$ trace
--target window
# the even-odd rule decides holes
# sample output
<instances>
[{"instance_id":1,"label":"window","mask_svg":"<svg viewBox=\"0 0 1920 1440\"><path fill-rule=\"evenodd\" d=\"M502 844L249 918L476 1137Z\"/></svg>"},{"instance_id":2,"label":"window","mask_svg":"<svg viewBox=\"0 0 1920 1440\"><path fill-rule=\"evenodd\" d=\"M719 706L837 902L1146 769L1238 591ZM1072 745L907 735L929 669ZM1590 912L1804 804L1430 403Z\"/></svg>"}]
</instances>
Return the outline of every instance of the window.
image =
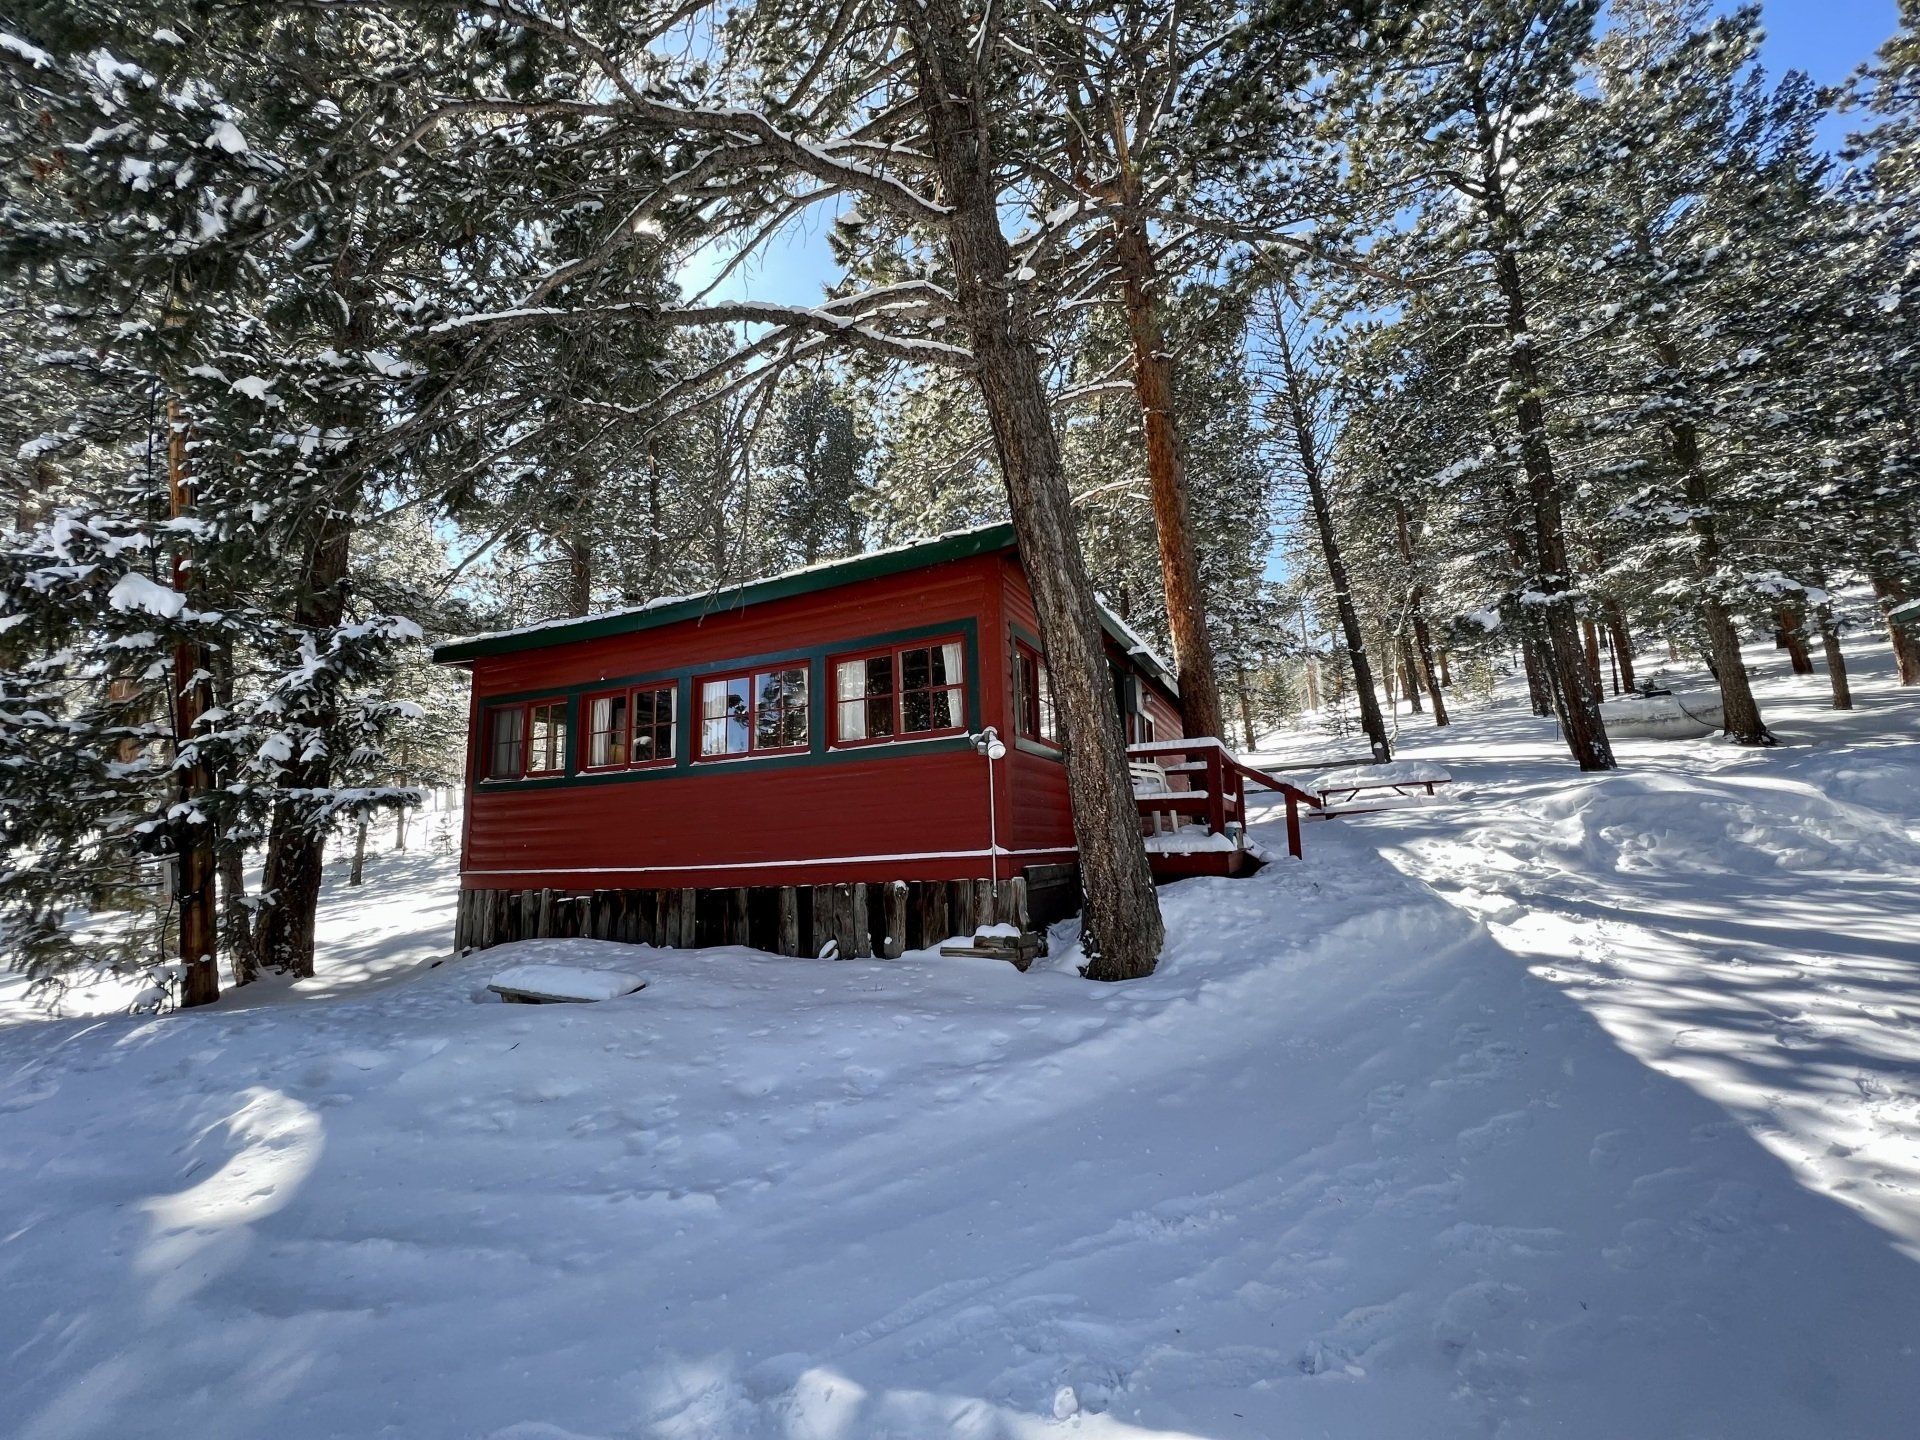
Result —
<instances>
[{"instance_id":1,"label":"window","mask_svg":"<svg viewBox=\"0 0 1920 1440\"><path fill-rule=\"evenodd\" d=\"M806 749L809 744L808 675L804 665L701 681L700 756L709 758Z\"/></svg>"},{"instance_id":2,"label":"window","mask_svg":"<svg viewBox=\"0 0 1920 1440\"><path fill-rule=\"evenodd\" d=\"M633 713L631 763L637 766L671 763L675 755L675 688L667 685L636 690L633 695Z\"/></svg>"},{"instance_id":3,"label":"window","mask_svg":"<svg viewBox=\"0 0 1920 1440\"><path fill-rule=\"evenodd\" d=\"M588 765L595 768L621 766L628 762L628 695L622 694L596 697L590 702L588 733Z\"/></svg>"},{"instance_id":4,"label":"window","mask_svg":"<svg viewBox=\"0 0 1920 1440\"><path fill-rule=\"evenodd\" d=\"M1134 717L1135 743L1151 743L1157 739L1154 722L1151 717L1143 711Z\"/></svg>"},{"instance_id":5,"label":"window","mask_svg":"<svg viewBox=\"0 0 1920 1440\"><path fill-rule=\"evenodd\" d=\"M525 736L525 709L519 706L494 708L490 713L487 760L485 779L518 779L523 772L523 751Z\"/></svg>"},{"instance_id":6,"label":"window","mask_svg":"<svg viewBox=\"0 0 1920 1440\"><path fill-rule=\"evenodd\" d=\"M1017 640L1014 646L1014 715L1016 735L1052 745L1058 745L1057 724L1049 674L1044 657L1035 649Z\"/></svg>"},{"instance_id":7,"label":"window","mask_svg":"<svg viewBox=\"0 0 1920 1440\"><path fill-rule=\"evenodd\" d=\"M560 701L534 703L528 707L528 740L526 770L528 774L554 773L565 769L567 746L566 704Z\"/></svg>"},{"instance_id":8,"label":"window","mask_svg":"<svg viewBox=\"0 0 1920 1440\"><path fill-rule=\"evenodd\" d=\"M587 766L597 769L646 766L671 763L675 753L675 689L671 683L592 697L588 703Z\"/></svg>"},{"instance_id":9,"label":"window","mask_svg":"<svg viewBox=\"0 0 1920 1440\"><path fill-rule=\"evenodd\" d=\"M568 723L566 703L558 699L494 707L488 712L485 778L491 780L514 780L530 775L560 773L566 768Z\"/></svg>"},{"instance_id":10,"label":"window","mask_svg":"<svg viewBox=\"0 0 1920 1440\"><path fill-rule=\"evenodd\" d=\"M834 679L834 735L836 743L861 743L939 734L964 727L964 679L961 642L953 640L916 643L863 655L838 658L832 663Z\"/></svg>"}]
</instances>

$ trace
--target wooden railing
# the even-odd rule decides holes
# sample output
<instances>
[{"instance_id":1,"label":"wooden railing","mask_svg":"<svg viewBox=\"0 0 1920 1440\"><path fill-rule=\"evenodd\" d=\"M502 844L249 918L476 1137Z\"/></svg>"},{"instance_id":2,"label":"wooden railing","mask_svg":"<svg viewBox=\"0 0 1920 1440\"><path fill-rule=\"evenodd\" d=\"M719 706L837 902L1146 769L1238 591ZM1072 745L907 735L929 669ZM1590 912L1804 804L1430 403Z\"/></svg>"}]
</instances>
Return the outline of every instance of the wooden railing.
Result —
<instances>
[{"instance_id":1,"label":"wooden railing","mask_svg":"<svg viewBox=\"0 0 1920 1440\"><path fill-rule=\"evenodd\" d=\"M1128 760L1156 763L1171 780L1184 779L1190 787L1136 795L1136 804L1143 816L1163 812L1202 817L1209 834L1225 834L1231 821L1245 829L1245 792L1248 782L1285 795L1289 854L1301 858L1301 806L1314 807L1317 797L1290 783L1242 763L1215 738L1154 741L1128 746Z\"/></svg>"}]
</instances>

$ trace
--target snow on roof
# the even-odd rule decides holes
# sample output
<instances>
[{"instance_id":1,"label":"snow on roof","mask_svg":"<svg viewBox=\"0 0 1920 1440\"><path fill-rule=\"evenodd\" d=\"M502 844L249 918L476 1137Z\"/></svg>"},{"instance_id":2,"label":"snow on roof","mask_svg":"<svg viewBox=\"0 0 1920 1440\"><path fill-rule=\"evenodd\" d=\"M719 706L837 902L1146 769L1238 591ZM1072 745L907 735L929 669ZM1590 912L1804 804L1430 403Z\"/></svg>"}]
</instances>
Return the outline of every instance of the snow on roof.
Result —
<instances>
[{"instance_id":1,"label":"snow on roof","mask_svg":"<svg viewBox=\"0 0 1920 1440\"><path fill-rule=\"evenodd\" d=\"M452 640L436 647L435 659L453 659L449 652L544 635L548 632L648 617L651 612L678 606L702 606L707 610L729 608L730 603L747 604L760 597L745 598L743 593L764 586L776 586L817 578L823 588L834 583L831 572L858 567L865 568L873 562L964 541L990 539L995 531L1007 531L1005 544L1013 545L1011 527L1006 521L958 529L927 537L918 537L893 546L819 562L690 594L656 597L640 605L583 616L566 616ZM502 649L524 647L501 645Z\"/></svg>"}]
</instances>

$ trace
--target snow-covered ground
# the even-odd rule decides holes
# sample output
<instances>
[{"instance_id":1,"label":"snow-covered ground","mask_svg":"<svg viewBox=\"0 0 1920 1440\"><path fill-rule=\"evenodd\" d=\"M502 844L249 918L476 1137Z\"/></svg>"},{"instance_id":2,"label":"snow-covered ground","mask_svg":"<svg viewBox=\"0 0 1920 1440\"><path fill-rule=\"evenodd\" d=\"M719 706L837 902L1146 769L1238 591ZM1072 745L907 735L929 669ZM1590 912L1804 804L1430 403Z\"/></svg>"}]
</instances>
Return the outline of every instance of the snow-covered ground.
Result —
<instances>
[{"instance_id":1,"label":"snow-covered ground","mask_svg":"<svg viewBox=\"0 0 1920 1440\"><path fill-rule=\"evenodd\" d=\"M1444 803L1311 825L1307 861L1163 891L1171 942L1155 978L1114 988L985 960L818 961L540 941L446 963L450 862L381 858L362 891L328 893L321 982L265 989L185 1016L37 1018L19 1006L0 1033L0 1434L49 1436L344 1437L995 1437L1908 1437L1920 1412L1920 1025L1920 699L1867 672L1854 716L1820 711L1820 680L1768 679L1763 695L1788 746L1762 755L1707 742L1624 744L1622 773L1582 778L1556 754L1549 727L1503 704L1404 747L1455 775ZM502 1006L484 986L512 962L634 969L648 988L597 1006Z\"/></svg>"}]
</instances>

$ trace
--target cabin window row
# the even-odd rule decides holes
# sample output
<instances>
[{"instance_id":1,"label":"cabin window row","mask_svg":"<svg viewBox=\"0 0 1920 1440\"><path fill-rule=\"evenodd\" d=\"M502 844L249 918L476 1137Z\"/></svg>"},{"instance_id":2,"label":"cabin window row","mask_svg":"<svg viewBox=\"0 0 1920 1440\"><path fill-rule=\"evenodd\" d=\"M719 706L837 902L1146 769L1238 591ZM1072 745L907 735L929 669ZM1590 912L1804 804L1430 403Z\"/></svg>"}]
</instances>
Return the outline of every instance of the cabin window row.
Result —
<instances>
[{"instance_id":1,"label":"cabin window row","mask_svg":"<svg viewBox=\"0 0 1920 1440\"><path fill-rule=\"evenodd\" d=\"M958 639L911 643L832 657L827 663L829 746L862 746L956 734L965 730L965 679L962 644ZM788 665L696 678L693 695L696 716L691 757L695 762L805 752L811 748L812 703L808 667ZM587 696L581 709L585 734L579 767L594 772L673 765L677 754L677 685L671 681ZM568 750L566 701L539 699L488 710L486 780L510 780L565 772Z\"/></svg>"}]
</instances>

